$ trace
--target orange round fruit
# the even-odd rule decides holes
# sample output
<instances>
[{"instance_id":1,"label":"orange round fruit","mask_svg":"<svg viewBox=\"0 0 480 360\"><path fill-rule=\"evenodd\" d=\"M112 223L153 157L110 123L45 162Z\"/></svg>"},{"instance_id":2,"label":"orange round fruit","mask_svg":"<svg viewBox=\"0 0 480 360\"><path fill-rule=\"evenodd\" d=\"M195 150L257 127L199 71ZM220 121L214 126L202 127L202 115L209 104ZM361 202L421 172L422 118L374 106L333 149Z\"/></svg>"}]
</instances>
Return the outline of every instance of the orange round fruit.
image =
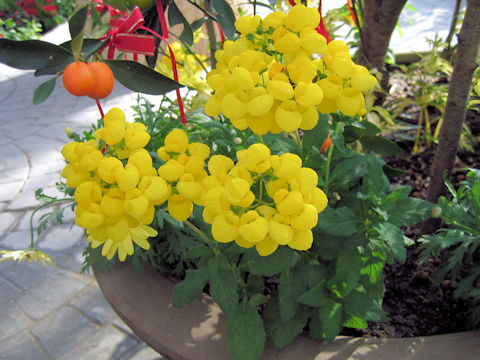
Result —
<instances>
[{"instance_id":1,"label":"orange round fruit","mask_svg":"<svg viewBox=\"0 0 480 360\"><path fill-rule=\"evenodd\" d=\"M62 78L64 86L67 91L73 95L78 96L83 96L88 94L93 88L95 84L95 78L93 73L88 64L80 61L76 61L69 64L64 70Z\"/></svg>"},{"instance_id":2,"label":"orange round fruit","mask_svg":"<svg viewBox=\"0 0 480 360\"><path fill-rule=\"evenodd\" d=\"M98 99L102 99L108 96L112 92L114 85L114 76L112 71L108 65L102 62L93 62L89 64L90 69L94 75L95 83L93 87L87 94L90 98Z\"/></svg>"}]
</instances>

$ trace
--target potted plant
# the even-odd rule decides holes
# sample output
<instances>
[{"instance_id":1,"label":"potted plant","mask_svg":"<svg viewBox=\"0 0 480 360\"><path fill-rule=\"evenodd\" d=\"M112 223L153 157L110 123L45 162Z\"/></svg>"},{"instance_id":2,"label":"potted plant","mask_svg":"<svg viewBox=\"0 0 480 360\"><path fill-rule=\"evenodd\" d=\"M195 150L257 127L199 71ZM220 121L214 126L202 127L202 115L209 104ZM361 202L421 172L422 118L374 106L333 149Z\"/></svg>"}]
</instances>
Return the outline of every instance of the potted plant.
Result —
<instances>
[{"instance_id":1,"label":"potted plant","mask_svg":"<svg viewBox=\"0 0 480 360\"><path fill-rule=\"evenodd\" d=\"M409 197L410 188L391 186L382 156L397 152L399 147L381 136L379 127L361 118L366 112L363 92L375 87L377 80L367 69L352 62L347 44L338 40L329 41L319 33L320 15L317 9L296 5L287 12L274 11L265 17L244 15L235 20L226 1L214 1L213 13L227 12L217 19L230 37L215 54L216 66L209 71L205 81L212 90L207 100L203 94L180 97L179 83L137 62L122 60L91 61L105 45L114 53L117 33L109 33L103 40L83 39L88 7L81 8L70 20L71 42L58 47L41 42L0 42L0 60L12 66L35 69L37 74L55 74L35 92L34 103L46 100L61 73L66 90L77 96L89 95L97 101L102 119L86 134L69 133L73 140L61 150L67 163L62 173L66 183L65 192L75 204L76 224L87 231L86 267L93 264L102 289L114 307L150 345L173 356L194 359L195 345L184 354L171 352L153 339L161 327L151 322L144 310L167 309L166 321L178 318L168 304L181 309L199 296L187 313L207 310L208 319L196 319L197 326L228 327L228 349L233 359L260 359L267 339L277 349L291 343L306 344L302 332L331 343L343 327L362 328L370 321L386 320L381 306L384 289L382 269L386 263L406 261L405 246L411 243L400 228L417 223L429 217L434 205L422 200ZM177 100L165 96L158 109L140 99L137 105L138 117L132 123L118 107L104 113L99 100L110 93L114 77L132 90L157 94L177 90ZM172 288L167 279L157 280L174 294L162 301L151 272L152 267L179 280ZM189 59L171 44L168 53L175 80L179 80L174 59L182 59L181 67L188 67ZM115 265L113 273L101 273L116 261L130 261L147 272L136 275L125 265ZM176 330L186 330L173 320L165 338L175 343ZM141 20L137 7L120 26ZM15 56L28 48L36 57L19 59ZM117 290L124 280L127 297L121 299ZM181 18L173 2L170 16ZM152 37L143 44L151 51ZM184 22L184 39L188 34L188 22ZM142 291L146 291L145 299L135 298ZM161 18L163 6L156 6ZM218 335L208 333L215 342ZM318 345L308 345L315 352ZM275 353L270 346L265 353Z\"/></svg>"}]
</instances>

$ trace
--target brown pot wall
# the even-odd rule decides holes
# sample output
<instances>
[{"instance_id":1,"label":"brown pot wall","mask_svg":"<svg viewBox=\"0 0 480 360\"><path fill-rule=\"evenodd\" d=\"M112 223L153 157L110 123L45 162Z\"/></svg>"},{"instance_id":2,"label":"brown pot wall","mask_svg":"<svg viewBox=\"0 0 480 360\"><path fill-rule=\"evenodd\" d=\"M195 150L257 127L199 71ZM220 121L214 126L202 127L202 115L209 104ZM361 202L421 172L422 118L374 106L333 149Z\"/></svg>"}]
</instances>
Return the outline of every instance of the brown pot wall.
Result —
<instances>
[{"instance_id":1,"label":"brown pot wall","mask_svg":"<svg viewBox=\"0 0 480 360\"><path fill-rule=\"evenodd\" d=\"M173 282L148 267L142 273L137 273L131 264L123 263L115 266L111 272L95 272L96 279L106 298L117 313L138 336L155 350L173 360L224 360L231 359L229 352L225 316L211 298L205 295L197 298L182 309L175 309L170 302L173 294ZM276 349L267 344L261 360L342 360L346 359L367 360L449 360L453 359L472 360L480 359L478 348L480 344L480 331L424 337L406 338L361 338L339 337L331 344L313 340L306 336L298 336L288 347Z\"/></svg>"}]
</instances>

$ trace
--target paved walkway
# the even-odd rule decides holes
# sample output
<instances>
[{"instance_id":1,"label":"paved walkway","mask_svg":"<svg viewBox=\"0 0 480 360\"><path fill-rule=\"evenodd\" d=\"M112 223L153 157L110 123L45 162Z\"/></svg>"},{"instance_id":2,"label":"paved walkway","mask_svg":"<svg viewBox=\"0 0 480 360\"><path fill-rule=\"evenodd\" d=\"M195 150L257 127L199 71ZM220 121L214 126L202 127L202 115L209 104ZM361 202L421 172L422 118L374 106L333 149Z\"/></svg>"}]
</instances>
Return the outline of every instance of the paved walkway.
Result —
<instances>
[{"instance_id":1,"label":"paved walkway","mask_svg":"<svg viewBox=\"0 0 480 360\"><path fill-rule=\"evenodd\" d=\"M66 215L66 224L56 225L43 232L37 243L38 248L55 257L58 266L53 267L36 264L5 262L0 263L0 359L16 360L41 359L146 359L165 359L141 342L111 309L98 287L92 274L81 274L82 254L85 244L82 229L72 226L73 216L70 210ZM40 203L35 200L34 193L37 188L43 188L46 194L56 196L60 194L55 187L55 182L60 181L60 172L64 165L60 150L69 140L63 131L67 126L78 132L89 128L89 124L100 116L94 101L86 97L78 98L66 93L60 79L55 90L48 100L39 105L32 105L32 95L37 86L49 77L34 78L32 71L21 71L0 65L0 190L0 249L23 249L29 245L29 218L33 209ZM135 103L135 95L117 83L114 92L103 104L105 110L117 105L130 114L129 106ZM38 214L34 223L37 228Z\"/></svg>"}]
</instances>

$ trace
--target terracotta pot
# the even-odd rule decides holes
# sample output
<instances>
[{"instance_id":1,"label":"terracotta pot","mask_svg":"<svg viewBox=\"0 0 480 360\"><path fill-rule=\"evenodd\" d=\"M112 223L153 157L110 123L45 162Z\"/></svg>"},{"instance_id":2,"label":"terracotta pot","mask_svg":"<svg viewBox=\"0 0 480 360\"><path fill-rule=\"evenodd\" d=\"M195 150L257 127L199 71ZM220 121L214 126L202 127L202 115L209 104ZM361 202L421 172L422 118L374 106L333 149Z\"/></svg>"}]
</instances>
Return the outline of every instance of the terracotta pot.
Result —
<instances>
[{"instance_id":1,"label":"terracotta pot","mask_svg":"<svg viewBox=\"0 0 480 360\"><path fill-rule=\"evenodd\" d=\"M137 273L131 264L123 263L115 266L111 272L95 272L95 276L104 295L116 312L140 338L158 352L174 360L222 360L231 359L228 347L226 317L209 296L205 295L197 298L182 309L175 309L170 302L173 292L173 282L148 267L141 273ZM306 336L299 336L290 345L278 350L267 344L261 360L290 360L294 359L307 360L340 360L344 359L385 360L424 359L439 360L456 359L469 360L480 359L480 354L477 349L480 342L480 331L424 337L406 338L355 338L338 336L332 344L314 340Z\"/></svg>"}]
</instances>

